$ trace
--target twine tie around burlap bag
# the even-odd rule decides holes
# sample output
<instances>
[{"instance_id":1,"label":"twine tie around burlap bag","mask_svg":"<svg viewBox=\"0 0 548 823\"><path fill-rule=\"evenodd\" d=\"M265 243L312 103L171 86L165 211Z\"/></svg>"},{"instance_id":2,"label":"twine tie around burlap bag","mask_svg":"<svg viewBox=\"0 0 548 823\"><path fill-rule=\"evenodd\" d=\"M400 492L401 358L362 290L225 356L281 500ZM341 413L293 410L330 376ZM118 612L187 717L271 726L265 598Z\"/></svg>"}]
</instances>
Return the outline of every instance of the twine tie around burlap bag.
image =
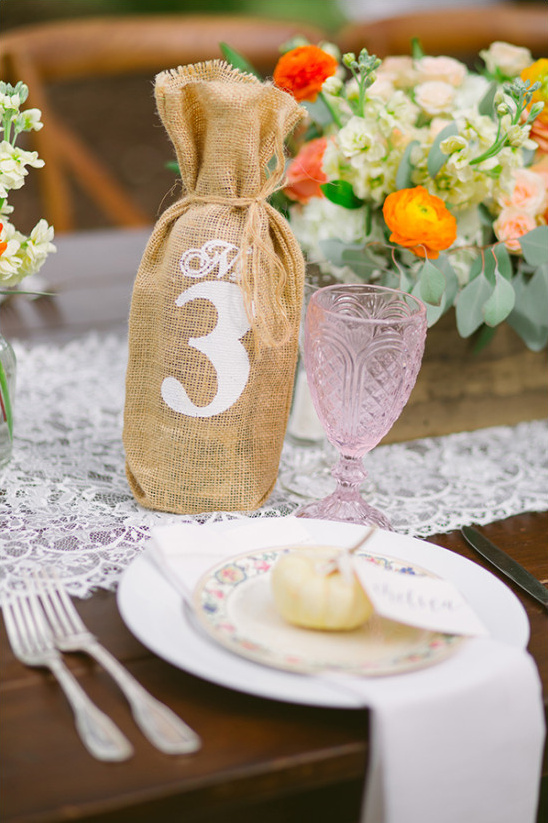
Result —
<instances>
[{"instance_id":1,"label":"twine tie around burlap bag","mask_svg":"<svg viewBox=\"0 0 548 823\"><path fill-rule=\"evenodd\" d=\"M148 508L180 513L255 510L267 499L275 484L291 399L296 357L304 275L303 256L286 220L266 200L280 186L284 171L284 140L304 113L290 95L218 60L158 74L155 89L159 113L175 148L183 182L183 197L160 216L145 251L133 289L129 328L129 353L123 433L128 481L137 501Z\"/></svg>"}]
</instances>

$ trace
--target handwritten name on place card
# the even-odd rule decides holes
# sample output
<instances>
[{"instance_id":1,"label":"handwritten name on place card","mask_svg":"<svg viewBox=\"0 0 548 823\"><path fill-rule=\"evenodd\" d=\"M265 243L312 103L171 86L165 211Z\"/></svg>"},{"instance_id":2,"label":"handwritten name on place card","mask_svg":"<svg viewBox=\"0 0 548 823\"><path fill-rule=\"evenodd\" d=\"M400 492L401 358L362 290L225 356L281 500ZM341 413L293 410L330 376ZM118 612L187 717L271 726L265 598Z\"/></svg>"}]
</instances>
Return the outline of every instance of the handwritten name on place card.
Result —
<instances>
[{"instance_id":1,"label":"handwritten name on place card","mask_svg":"<svg viewBox=\"0 0 548 823\"><path fill-rule=\"evenodd\" d=\"M475 635L487 635L488 630L455 586L449 581L434 577L404 573L385 568L357 558L353 564L361 584L374 605L375 611L383 617L409 625L450 634Z\"/></svg>"}]
</instances>

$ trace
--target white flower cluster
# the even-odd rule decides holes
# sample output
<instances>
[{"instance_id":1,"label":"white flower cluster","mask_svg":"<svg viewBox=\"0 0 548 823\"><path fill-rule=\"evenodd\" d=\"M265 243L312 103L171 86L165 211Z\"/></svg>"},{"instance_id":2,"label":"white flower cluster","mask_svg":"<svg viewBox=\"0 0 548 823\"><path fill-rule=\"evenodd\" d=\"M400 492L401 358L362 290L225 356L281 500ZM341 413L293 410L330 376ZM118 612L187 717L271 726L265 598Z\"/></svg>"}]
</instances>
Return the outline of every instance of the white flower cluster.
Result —
<instances>
[{"instance_id":1,"label":"white flower cluster","mask_svg":"<svg viewBox=\"0 0 548 823\"><path fill-rule=\"evenodd\" d=\"M45 162L39 158L37 152L26 151L16 145L17 138L21 133L41 129L43 125L40 120L41 114L39 109L20 110L28 95L28 89L21 81L14 87L7 83L0 81L0 128L4 136L0 144L0 288L16 286L25 276L36 273L41 267L49 253L55 251L53 243L54 230L42 218L27 236L17 230L10 221L9 217L13 212L13 208L7 201L9 191L20 189L24 184L28 171L28 167L41 168Z\"/></svg>"},{"instance_id":2,"label":"white flower cluster","mask_svg":"<svg viewBox=\"0 0 548 823\"><path fill-rule=\"evenodd\" d=\"M345 55L342 62L352 70L353 77L344 83L339 76L327 78L322 89L323 96L334 117L333 125L323 131L328 140L321 165L328 181L344 181L370 209L369 226L375 231L384 199L403 185L398 177L406 157L409 172L407 186L421 186L442 199L459 222L459 235L455 246L478 242L478 219L470 221L470 213L481 207L494 221L512 199L524 162L524 150L534 151L538 146L529 137L532 121L518 115L516 102L503 87L534 61L528 49L497 42L481 54L486 66L486 76L472 72L462 63L450 57L406 56L388 57L372 67L366 83L358 60L352 55ZM349 211L336 207L322 230L318 224L318 204L311 200L292 207L291 222L305 250L332 236L336 226L342 231L349 218ZM433 147L442 158L434 175L430 166ZM534 226L542 222L544 203L539 204L533 219ZM498 96L488 101L493 77L499 84ZM461 235L461 227L475 226L472 235ZM498 115L492 116L493 101Z\"/></svg>"}]
</instances>

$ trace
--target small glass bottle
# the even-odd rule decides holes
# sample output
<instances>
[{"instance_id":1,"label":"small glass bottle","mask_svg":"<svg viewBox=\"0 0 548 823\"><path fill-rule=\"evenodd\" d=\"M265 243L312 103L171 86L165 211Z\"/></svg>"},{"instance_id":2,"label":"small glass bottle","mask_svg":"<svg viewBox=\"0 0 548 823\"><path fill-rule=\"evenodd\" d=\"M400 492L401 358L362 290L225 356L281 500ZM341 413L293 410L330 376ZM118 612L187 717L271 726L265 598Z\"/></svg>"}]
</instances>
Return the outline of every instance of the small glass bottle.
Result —
<instances>
[{"instance_id":1,"label":"small glass bottle","mask_svg":"<svg viewBox=\"0 0 548 823\"><path fill-rule=\"evenodd\" d=\"M11 459L13 443L13 400L15 389L16 367L16 359L12 346L0 333L0 469L6 465Z\"/></svg>"}]
</instances>

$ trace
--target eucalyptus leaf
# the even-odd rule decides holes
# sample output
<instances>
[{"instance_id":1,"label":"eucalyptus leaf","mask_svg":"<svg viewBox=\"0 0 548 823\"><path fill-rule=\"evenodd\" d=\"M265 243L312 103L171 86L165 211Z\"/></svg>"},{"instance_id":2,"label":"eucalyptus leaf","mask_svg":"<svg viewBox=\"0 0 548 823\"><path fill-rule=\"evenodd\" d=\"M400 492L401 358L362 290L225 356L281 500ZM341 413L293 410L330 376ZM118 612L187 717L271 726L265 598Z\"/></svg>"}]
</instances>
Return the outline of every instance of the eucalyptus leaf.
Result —
<instances>
[{"instance_id":1,"label":"eucalyptus leaf","mask_svg":"<svg viewBox=\"0 0 548 823\"><path fill-rule=\"evenodd\" d=\"M246 73L251 74L261 80L264 79L257 71L242 55L222 41L219 46L227 62L231 64L235 68Z\"/></svg>"},{"instance_id":2,"label":"eucalyptus leaf","mask_svg":"<svg viewBox=\"0 0 548 823\"><path fill-rule=\"evenodd\" d=\"M396 189L399 190L411 187L412 185L412 175L413 167L411 161L411 154L415 146L419 145L419 140L413 140L408 144L400 161L396 176Z\"/></svg>"},{"instance_id":3,"label":"eucalyptus leaf","mask_svg":"<svg viewBox=\"0 0 548 823\"><path fill-rule=\"evenodd\" d=\"M459 290L459 282L457 274L450 262L449 257L441 252L439 257L432 263L442 272L445 278L445 289L442 304L445 311L454 305L455 299Z\"/></svg>"},{"instance_id":4,"label":"eucalyptus leaf","mask_svg":"<svg viewBox=\"0 0 548 823\"><path fill-rule=\"evenodd\" d=\"M521 314L530 322L539 327L548 327L548 313L546 309L548 302L548 265L538 268L531 278L526 278L519 274L513 281L516 295L515 307L512 313L513 318Z\"/></svg>"},{"instance_id":5,"label":"eucalyptus leaf","mask_svg":"<svg viewBox=\"0 0 548 823\"><path fill-rule=\"evenodd\" d=\"M321 185L320 188L327 198L332 202L345 208L352 210L360 208L364 205L364 201L354 194L352 186L349 182L341 180L336 180Z\"/></svg>"},{"instance_id":6,"label":"eucalyptus leaf","mask_svg":"<svg viewBox=\"0 0 548 823\"><path fill-rule=\"evenodd\" d=\"M498 270L501 276L510 281L513 279L513 267L510 255L505 245L503 244L499 244L493 248L496 258Z\"/></svg>"},{"instance_id":7,"label":"eucalyptus leaf","mask_svg":"<svg viewBox=\"0 0 548 823\"><path fill-rule=\"evenodd\" d=\"M427 259L419 272L420 296L423 301L434 306L440 306L446 283L446 279L443 273L429 261Z\"/></svg>"},{"instance_id":8,"label":"eucalyptus leaf","mask_svg":"<svg viewBox=\"0 0 548 823\"><path fill-rule=\"evenodd\" d=\"M442 305L436 306L425 302L427 322L428 329L437 322L444 312L444 308ZM420 290L420 282L417 281L410 293L422 301Z\"/></svg>"},{"instance_id":9,"label":"eucalyptus leaf","mask_svg":"<svg viewBox=\"0 0 548 823\"><path fill-rule=\"evenodd\" d=\"M372 272L379 269L379 263L372 258L364 244L349 244L334 238L326 240L320 241L319 245L322 253L327 260L337 267L347 266L353 270L356 275L364 280L368 280Z\"/></svg>"},{"instance_id":10,"label":"eucalyptus leaf","mask_svg":"<svg viewBox=\"0 0 548 823\"><path fill-rule=\"evenodd\" d=\"M323 99L319 95L315 102L304 101L300 104L307 110L312 121L324 128L333 122L333 117L328 107Z\"/></svg>"},{"instance_id":11,"label":"eucalyptus leaf","mask_svg":"<svg viewBox=\"0 0 548 823\"><path fill-rule=\"evenodd\" d=\"M483 275L492 286L495 287L496 277L497 259L492 250L489 247L484 253L482 262L483 268Z\"/></svg>"},{"instance_id":12,"label":"eucalyptus leaf","mask_svg":"<svg viewBox=\"0 0 548 823\"><path fill-rule=\"evenodd\" d=\"M354 246L346 249L342 252L342 265L348 266L353 270L356 275L364 280L368 280L373 272L379 270L379 262L372 258L364 246L358 247Z\"/></svg>"},{"instance_id":13,"label":"eucalyptus leaf","mask_svg":"<svg viewBox=\"0 0 548 823\"><path fill-rule=\"evenodd\" d=\"M436 136L428 155L427 166L429 174L433 179L437 175L449 157L441 150L440 146L441 142L447 138L458 134L458 125L453 121L447 126Z\"/></svg>"},{"instance_id":14,"label":"eucalyptus leaf","mask_svg":"<svg viewBox=\"0 0 548 823\"><path fill-rule=\"evenodd\" d=\"M480 328L474 341L473 351L477 354L487 346L491 341L496 333L496 327L490 327L484 324Z\"/></svg>"},{"instance_id":15,"label":"eucalyptus leaf","mask_svg":"<svg viewBox=\"0 0 548 823\"><path fill-rule=\"evenodd\" d=\"M495 96L498 86L497 82L492 81L479 104L478 109L481 115L493 116L494 112L494 104Z\"/></svg>"},{"instance_id":16,"label":"eucalyptus leaf","mask_svg":"<svg viewBox=\"0 0 548 823\"><path fill-rule=\"evenodd\" d=\"M507 320L508 323L524 341L527 347L533 351L541 351L548 343L548 315L545 308L548 303L548 265L538 268L532 277L525 277L521 272L513 280L516 296L516 300L514 308Z\"/></svg>"},{"instance_id":17,"label":"eucalyptus leaf","mask_svg":"<svg viewBox=\"0 0 548 823\"><path fill-rule=\"evenodd\" d=\"M538 266L548 264L548 226L539 226L520 238L519 242L526 262L533 266Z\"/></svg>"},{"instance_id":18,"label":"eucalyptus leaf","mask_svg":"<svg viewBox=\"0 0 548 823\"><path fill-rule=\"evenodd\" d=\"M506 319L512 310L515 304L515 293L512 284L504 277L500 273L497 267L495 273L495 286L491 294L483 306L483 315L485 323L489 326L494 327Z\"/></svg>"},{"instance_id":19,"label":"eucalyptus leaf","mask_svg":"<svg viewBox=\"0 0 548 823\"><path fill-rule=\"evenodd\" d=\"M460 336L464 338L468 337L481 326L484 321L483 310L483 306L490 296L493 290L493 287L482 272L465 286L458 296L455 302L457 328Z\"/></svg>"}]
</instances>

